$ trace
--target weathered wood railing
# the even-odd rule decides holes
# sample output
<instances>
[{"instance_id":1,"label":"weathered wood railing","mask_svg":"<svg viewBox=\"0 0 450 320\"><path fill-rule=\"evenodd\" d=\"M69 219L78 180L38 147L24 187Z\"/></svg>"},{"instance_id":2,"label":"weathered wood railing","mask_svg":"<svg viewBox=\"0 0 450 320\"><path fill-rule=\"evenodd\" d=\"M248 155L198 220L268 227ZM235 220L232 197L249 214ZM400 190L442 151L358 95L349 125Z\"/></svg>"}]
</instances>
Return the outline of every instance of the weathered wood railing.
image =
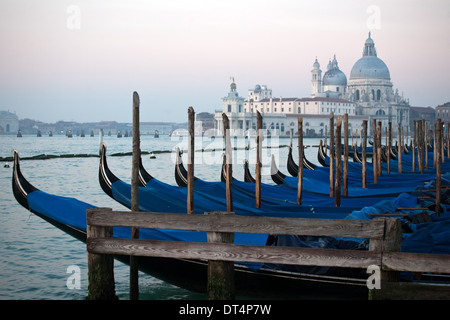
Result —
<instances>
[{"instance_id":1,"label":"weathered wood railing","mask_svg":"<svg viewBox=\"0 0 450 320\"><path fill-rule=\"evenodd\" d=\"M391 218L379 218L372 220L342 220L237 216L226 212L216 212L203 215L193 215L135 212L115 212L108 208L87 210L87 243L89 275L89 299L115 298L112 255L142 256L187 259L199 259L228 264L238 261L316 266L359 268L367 269L371 265L379 266L381 289L371 290L371 298L405 298L405 292L411 294L411 287L406 284L393 282L400 271L450 273L450 255L435 255L400 253L401 237L400 220ZM353 237L370 239L369 250L346 250L240 245L232 244L234 232L316 236ZM112 238L112 227L124 227L172 229L206 231L209 235L207 243ZM233 282L233 267L228 275L217 275L226 283L221 294L208 292L210 299L229 299L234 297ZM441 291L437 291L441 297L450 298L450 289L444 287ZM208 273L209 278L214 275L214 267L210 263ZM398 293L397 289L404 289L407 288Z\"/></svg>"}]
</instances>

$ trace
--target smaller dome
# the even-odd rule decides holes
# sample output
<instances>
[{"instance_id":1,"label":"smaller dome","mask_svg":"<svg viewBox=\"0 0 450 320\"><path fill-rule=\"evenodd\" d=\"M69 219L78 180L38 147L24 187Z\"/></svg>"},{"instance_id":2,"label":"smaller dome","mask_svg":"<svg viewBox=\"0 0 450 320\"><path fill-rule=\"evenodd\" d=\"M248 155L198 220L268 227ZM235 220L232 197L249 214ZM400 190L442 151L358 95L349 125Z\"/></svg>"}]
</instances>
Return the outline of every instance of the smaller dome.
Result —
<instances>
[{"instance_id":1,"label":"smaller dome","mask_svg":"<svg viewBox=\"0 0 450 320\"><path fill-rule=\"evenodd\" d=\"M323 85L325 86L329 85L340 86L347 86L347 79L344 73L340 70L336 68L334 68L329 70L324 74L323 79Z\"/></svg>"},{"instance_id":2,"label":"smaller dome","mask_svg":"<svg viewBox=\"0 0 450 320\"><path fill-rule=\"evenodd\" d=\"M347 86L347 79L344 73L339 69L338 64L336 57L336 55L335 54L332 62L330 59L330 61L327 68L328 69L325 73L323 77L323 85L325 86L329 85L336 86Z\"/></svg>"},{"instance_id":3,"label":"smaller dome","mask_svg":"<svg viewBox=\"0 0 450 320\"><path fill-rule=\"evenodd\" d=\"M256 92L260 92L261 90L261 86L257 84L255 87L254 91Z\"/></svg>"},{"instance_id":4,"label":"smaller dome","mask_svg":"<svg viewBox=\"0 0 450 320\"><path fill-rule=\"evenodd\" d=\"M233 81L233 84L232 82L230 86L231 90L235 90L236 89L236 85Z\"/></svg>"}]
</instances>

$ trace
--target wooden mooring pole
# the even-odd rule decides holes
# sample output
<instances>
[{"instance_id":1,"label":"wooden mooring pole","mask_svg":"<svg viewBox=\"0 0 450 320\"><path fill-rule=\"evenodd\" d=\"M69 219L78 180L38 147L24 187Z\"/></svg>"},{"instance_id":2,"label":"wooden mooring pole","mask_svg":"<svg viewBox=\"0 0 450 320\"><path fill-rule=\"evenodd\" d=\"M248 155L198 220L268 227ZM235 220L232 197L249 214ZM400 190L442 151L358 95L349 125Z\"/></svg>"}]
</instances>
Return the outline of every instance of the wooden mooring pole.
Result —
<instances>
[{"instance_id":1,"label":"wooden mooring pole","mask_svg":"<svg viewBox=\"0 0 450 320\"><path fill-rule=\"evenodd\" d=\"M349 146L348 139L348 113L344 114L344 158L343 179L343 196L346 197L348 196L348 175L349 171L348 166ZM352 135L352 141L353 139L353 133Z\"/></svg>"},{"instance_id":2,"label":"wooden mooring pole","mask_svg":"<svg viewBox=\"0 0 450 320\"><path fill-rule=\"evenodd\" d=\"M387 173L390 174L390 160L391 156L392 142L392 124L390 121L388 124L388 145L387 168Z\"/></svg>"},{"instance_id":3,"label":"wooden mooring pole","mask_svg":"<svg viewBox=\"0 0 450 320\"><path fill-rule=\"evenodd\" d=\"M188 155L187 190L187 214L194 214L194 199L193 195L194 185L194 160L195 154L194 150L195 138L195 130L194 126L195 114L193 107L192 106L188 108L188 131L189 135L188 150Z\"/></svg>"},{"instance_id":4,"label":"wooden mooring pole","mask_svg":"<svg viewBox=\"0 0 450 320\"><path fill-rule=\"evenodd\" d=\"M261 167L262 145L263 136L262 121L262 117L259 111L257 111L257 124L256 147L256 157L255 180L255 204L256 208L260 208L261 204Z\"/></svg>"},{"instance_id":5,"label":"wooden mooring pole","mask_svg":"<svg viewBox=\"0 0 450 320\"><path fill-rule=\"evenodd\" d=\"M377 128L376 119L372 119L372 130L373 150L372 160L373 168L373 182L375 185L378 181L378 149L377 144L378 146L377 132Z\"/></svg>"},{"instance_id":6,"label":"wooden mooring pole","mask_svg":"<svg viewBox=\"0 0 450 320\"><path fill-rule=\"evenodd\" d=\"M416 124L416 120L414 120L413 122L413 126L412 149L412 170L413 174L415 172L416 162L415 150L416 148L416 130L417 126Z\"/></svg>"},{"instance_id":7,"label":"wooden mooring pole","mask_svg":"<svg viewBox=\"0 0 450 320\"><path fill-rule=\"evenodd\" d=\"M299 115L298 120L298 152L299 156L298 175L297 197L297 204L300 205L302 204L302 200L303 180L303 154L304 150L303 143L303 117Z\"/></svg>"},{"instance_id":8,"label":"wooden mooring pole","mask_svg":"<svg viewBox=\"0 0 450 320\"><path fill-rule=\"evenodd\" d=\"M398 173L402 173L402 157L404 146L402 142L402 130L401 125L402 124L398 123L398 146L399 144L398 153Z\"/></svg>"},{"instance_id":9,"label":"wooden mooring pole","mask_svg":"<svg viewBox=\"0 0 450 320\"><path fill-rule=\"evenodd\" d=\"M211 300L230 300L234 299L235 295L234 266L234 262L230 261L212 260L208 260L208 273L207 288L208 298ZM211 212L205 213L211 215L223 214L228 215L234 215L233 209L232 196L232 152L231 148L229 119L224 112L223 114L223 122L225 142L226 170L226 192L227 212ZM207 239L209 243L234 243L234 233L220 232L207 232Z\"/></svg>"},{"instance_id":10,"label":"wooden mooring pole","mask_svg":"<svg viewBox=\"0 0 450 320\"><path fill-rule=\"evenodd\" d=\"M377 124L377 167L378 165L377 171L377 175L380 176L382 175L381 158L381 153L382 131L382 126L381 121L378 121Z\"/></svg>"},{"instance_id":11,"label":"wooden mooring pole","mask_svg":"<svg viewBox=\"0 0 450 320\"><path fill-rule=\"evenodd\" d=\"M233 212L232 189L232 152L231 147L230 128L229 119L225 113L223 113L223 124L224 132L225 146L226 168L226 192L227 212Z\"/></svg>"},{"instance_id":12,"label":"wooden mooring pole","mask_svg":"<svg viewBox=\"0 0 450 320\"><path fill-rule=\"evenodd\" d=\"M133 96L133 139L132 162L131 191L131 211L135 212L139 211L139 199L138 195L139 179L139 171L140 149L139 111L140 103L140 99L138 93L134 91ZM130 256L130 300L139 300L139 290L138 267L138 258L134 256ZM131 233L131 239L139 239L139 228L132 228Z\"/></svg>"},{"instance_id":13,"label":"wooden mooring pole","mask_svg":"<svg viewBox=\"0 0 450 320\"><path fill-rule=\"evenodd\" d=\"M342 116L338 116L336 123L336 127L335 142L336 164L335 185L334 192L335 206L340 208L341 196L341 189L342 167L342 145L341 136Z\"/></svg>"},{"instance_id":14,"label":"wooden mooring pole","mask_svg":"<svg viewBox=\"0 0 450 320\"><path fill-rule=\"evenodd\" d=\"M329 142L330 157L329 155L330 160L329 169L330 174L329 180L330 178L330 197L334 197L335 180L334 175L334 160L335 156L334 147L335 142L334 141L334 114L335 113L331 112L329 117L330 127L330 131L329 129L330 135L330 144Z\"/></svg>"},{"instance_id":15,"label":"wooden mooring pole","mask_svg":"<svg viewBox=\"0 0 450 320\"><path fill-rule=\"evenodd\" d=\"M442 136L443 136L441 119L439 118L437 119L436 128L436 143L437 147L436 149L437 153L436 168L436 207L435 211L437 216L440 216L441 208L441 171L442 163L440 159L441 159L442 147L441 148L442 140Z\"/></svg>"},{"instance_id":16,"label":"wooden mooring pole","mask_svg":"<svg viewBox=\"0 0 450 320\"><path fill-rule=\"evenodd\" d=\"M363 120L363 128L362 147L362 188L366 188L367 178L367 153L366 155L367 149L367 124L368 124L367 120Z\"/></svg>"}]
</instances>

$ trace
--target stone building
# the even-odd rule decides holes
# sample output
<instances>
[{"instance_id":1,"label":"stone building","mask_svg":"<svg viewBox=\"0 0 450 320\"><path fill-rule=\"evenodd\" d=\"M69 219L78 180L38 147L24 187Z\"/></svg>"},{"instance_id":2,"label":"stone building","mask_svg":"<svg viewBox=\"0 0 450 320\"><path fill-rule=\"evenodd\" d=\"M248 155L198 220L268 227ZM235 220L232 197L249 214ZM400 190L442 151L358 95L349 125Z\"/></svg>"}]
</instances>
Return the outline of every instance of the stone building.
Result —
<instances>
[{"instance_id":1,"label":"stone building","mask_svg":"<svg viewBox=\"0 0 450 320\"><path fill-rule=\"evenodd\" d=\"M19 129L19 120L17 115L12 113L8 111L0 111L0 134L17 134L17 133Z\"/></svg>"}]
</instances>

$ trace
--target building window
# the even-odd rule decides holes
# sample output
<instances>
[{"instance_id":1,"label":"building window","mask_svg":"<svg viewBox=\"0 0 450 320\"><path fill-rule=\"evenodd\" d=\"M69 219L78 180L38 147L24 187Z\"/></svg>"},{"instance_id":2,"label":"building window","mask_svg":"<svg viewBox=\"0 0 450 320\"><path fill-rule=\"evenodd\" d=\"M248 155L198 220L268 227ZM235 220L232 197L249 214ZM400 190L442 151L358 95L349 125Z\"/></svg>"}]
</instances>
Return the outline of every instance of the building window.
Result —
<instances>
[{"instance_id":1,"label":"building window","mask_svg":"<svg viewBox=\"0 0 450 320\"><path fill-rule=\"evenodd\" d=\"M228 112L231 112L231 105L229 103L228 108Z\"/></svg>"},{"instance_id":2,"label":"building window","mask_svg":"<svg viewBox=\"0 0 450 320\"><path fill-rule=\"evenodd\" d=\"M359 90L360 89L356 90L356 100L360 100L360 91Z\"/></svg>"},{"instance_id":3,"label":"building window","mask_svg":"<svg viewBox=\"0 0 450 320\"><path fill-rule=\"evenodd\" d=\"M381 90L377 90L377 101L380 101L381 99Z\"/></svg>"}]
</instances>

